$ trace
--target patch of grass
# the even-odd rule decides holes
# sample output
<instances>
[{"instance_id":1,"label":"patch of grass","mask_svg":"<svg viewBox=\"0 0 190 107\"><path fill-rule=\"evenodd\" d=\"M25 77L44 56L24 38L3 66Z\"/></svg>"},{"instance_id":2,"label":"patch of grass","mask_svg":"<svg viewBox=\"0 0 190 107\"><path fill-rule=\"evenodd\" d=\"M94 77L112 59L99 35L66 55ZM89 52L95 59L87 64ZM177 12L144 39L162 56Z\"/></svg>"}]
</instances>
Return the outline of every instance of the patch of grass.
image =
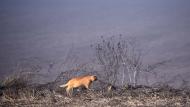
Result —
<instances>
[{"instance_id":1,"label":"patch of grass","mask_svg":"<svg viewBox=\"0 0 190 107\"><path fill-rule=\"evenodd\" d=\"M6 107L13 106L19 106L50 107L54 106L65 107L70 107L89 106L94 107L101 106L105 107L107 106L112 107L119 106L142 107L146 106L149 107L153 106L162 107L183 107L190 106L190 91L188 90L182 90L172 88L164 85L157 87L138 86L134 87L128 85L128 86L121 88L123 87L116 87L116 89L108 92L101 90L84 90L86 91L81 90L79 91L75 90L73 97L69 97L65 94L65 90L61 88L54 86L56 81L45 84L31 84L30 78L28 77L32 77L31 75L27 77L28 74L23 73L20 74L12 75L1 82L0 93L0 106Z\"/></svg>"}]
</instances>

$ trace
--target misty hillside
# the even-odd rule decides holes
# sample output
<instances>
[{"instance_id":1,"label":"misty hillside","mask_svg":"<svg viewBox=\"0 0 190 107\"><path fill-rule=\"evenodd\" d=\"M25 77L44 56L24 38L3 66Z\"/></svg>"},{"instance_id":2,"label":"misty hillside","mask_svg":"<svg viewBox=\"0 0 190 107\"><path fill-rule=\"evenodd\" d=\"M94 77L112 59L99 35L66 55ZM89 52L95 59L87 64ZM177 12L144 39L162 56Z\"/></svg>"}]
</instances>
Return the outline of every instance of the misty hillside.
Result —
<instances>
[{"instance_id":1,"label":"misty hillside","mask_svg":"<svg viewBox=\"0 0 190 107\"><path fill-rule=\"evenodd\" d=\"M150 64L167 59L172 59L172 64L168 67L164 68L159 71L157 79L151 76L151 81L161 82L164 75L168 75L164 81L168 81L180 74L182 78L178 81L180 82L184 80L189 81L188 75L189 73L190 55L189 57L190 43L189 32L190 26L189 5L189 1L167 0L169 1L153 1L149 0L141 1L136 1L132 0L126 1L88 1L84 0L78 1L59 1L55 2L51 1L46 2L33 0L34 1L26 1L21 0L12 2L6 1L2 1L0 5L0 57L1 61L0 66L0 76L3 77L14 71L16 65L24 60L30 60L37 57L44 65L42 70L47 71L48 65L52 63L62 62L71 49L72 49L78 60L73 66L89 62L89 60L93 59L93 51L89 46L99 41L100 36L104 36L108 38L112 36L121 34L127 38L134 38L138 40L140 44L140 48L144 51L144 62ZM60 71L53 68L55 78ZM72 68L69 67L65 69Z\"/></svg>"},{"instance_id":2,"label":"misty hillside","mask_svg":"<svg viewBox=\"0 0 190 107\"><path fill-rule=\"evenodd\" d=\"M161 106L184 107L189 106L190 72L190 6L190 1L186 0L142 0L103 0L99 1L95 0L79 0L75 1L67 0L54 1L50 0L18 0L14 1L2 0L0 2L0 106L41 106L114 106L133 106ZM72 78L86 75L93 75L97 77L98 81L89 80L92 85L89 90L84 90L83 85L80 87L75 87L74 92L72 97L67 96L64 88L60 88L59 85L64 84Z\"/></svg>"}]
</instances>

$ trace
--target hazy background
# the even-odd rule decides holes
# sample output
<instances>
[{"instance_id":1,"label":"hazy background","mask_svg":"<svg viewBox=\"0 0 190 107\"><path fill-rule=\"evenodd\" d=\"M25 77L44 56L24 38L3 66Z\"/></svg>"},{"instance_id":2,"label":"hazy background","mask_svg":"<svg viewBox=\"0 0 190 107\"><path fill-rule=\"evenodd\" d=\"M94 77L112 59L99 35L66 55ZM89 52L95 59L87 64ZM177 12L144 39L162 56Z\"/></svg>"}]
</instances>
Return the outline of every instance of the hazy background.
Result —
<instances>
[{"instance_id":1,"label":"hazy background","mask_svg":"<svg viewBox=\"0 0 190 107\"><path fill-rule=\"evenodd\" d=\"M181 80L190 81L190 6L190 0L1 0L0 3L0 74L2 76L11 72L13 66L20 60L26 58L37 57L46 61L53 62L59 61L65 57L71 47L75 52L79 58L78 58L82 63L91 58L92 54L92 50L90 50L90 45L98 41L101 35L108 37L114 35L122 34L123 36L136 38L140 43L143 50L148 52L144 59L146 63L152 63L166 59L174 59L170 67L160 69L159 80L176 78L175 81L180 83Z\"/></svg>"}]
</instances>

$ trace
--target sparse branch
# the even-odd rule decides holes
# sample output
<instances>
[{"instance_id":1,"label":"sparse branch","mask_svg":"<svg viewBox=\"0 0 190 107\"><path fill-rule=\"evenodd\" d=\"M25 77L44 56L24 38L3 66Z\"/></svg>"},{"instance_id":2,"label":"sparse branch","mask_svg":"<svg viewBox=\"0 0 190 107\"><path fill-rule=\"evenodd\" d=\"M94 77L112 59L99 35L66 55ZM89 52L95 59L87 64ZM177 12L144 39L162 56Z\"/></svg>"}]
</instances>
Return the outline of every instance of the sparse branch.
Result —
<instances>
[{"instance_id":1,"label":"sparse branch","mask_svg":"<svg viewBox=\"0 0 190 107\"><path fill-rule=\"evenodd\" d=\"M122 84L120 85L125 85L125 78L128 76L129 81L127 82L135 87L138 82L139 76L140 76L140 72L144 72L142 71L148 72L152 71L168 62L167 60L163 61L150 65L147 66L147 67L143 65L143 58L142 53L140 49L138 49L138 45L136 40L134 39L126 39L121 36L123 35L119 35L118 39L114 36L110 38L106 39L105 40L102 36L101 39L101 41L99 43L95 44L95 54L97 59L99 63L100 64L104 66L104 70L105 76L107 81L115 85L116 81L121 81ZM117 78L119 74L122 74L122 79L120 80ZM123 70L120 69L122 66Z\"/></svg>"}]
</instances>

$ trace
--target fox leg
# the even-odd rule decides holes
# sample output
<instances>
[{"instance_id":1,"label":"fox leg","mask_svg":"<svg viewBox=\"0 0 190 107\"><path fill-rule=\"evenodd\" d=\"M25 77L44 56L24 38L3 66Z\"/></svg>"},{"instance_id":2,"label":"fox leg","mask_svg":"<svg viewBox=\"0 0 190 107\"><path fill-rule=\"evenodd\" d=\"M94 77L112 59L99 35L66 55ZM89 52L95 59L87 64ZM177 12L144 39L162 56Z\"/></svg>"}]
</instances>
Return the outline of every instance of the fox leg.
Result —
<instances>
[{"instance_id":1,"label":"fox leg","mask_svg":"<svg viewBox=\"0 0 190 107\"><path fill-rule=\"evenodd\" d=\"M89 85L87 84L84 85L86 89L89 89Z\"/></svg>"},{"instance_id":2,"label":"fox leg","mask_svg":"<svg viewBox=\"0 0 190 107\"><path fill-rule=\"evenodd\" d=\"M70 96L72 96L73 92L73 88L71 88L70 91Z\"/></svg>"},{"instance_id":3,"label":"fox leg","mask_svg":"<svg viewBox=\"0 0 190 107\"><path fill-rule=\"evenodd\" d=\"M90 87L90 82L89 84L85 84L85 88L88 90L90 90L89 85Z\"/></svg>"},{"instance_id":4,"label":"fox leg","mask_svg":"<svg viewBox=\"0 0 190 107\"><path fill-rule=\"evenodd\" d=\"M73 88L69 87L67 87L66 90L68 96L72 96Z\"/></svg>"},{"instance_id":5,"label":"fox leg","mask_svg":"<svg viewBox=\"0 0 190 107\"><path fill-rule=\"evenodd\" d=\"M66 90L67 95L70 95L70 87L67 87Z\"/></svg>"}]
</instances>

